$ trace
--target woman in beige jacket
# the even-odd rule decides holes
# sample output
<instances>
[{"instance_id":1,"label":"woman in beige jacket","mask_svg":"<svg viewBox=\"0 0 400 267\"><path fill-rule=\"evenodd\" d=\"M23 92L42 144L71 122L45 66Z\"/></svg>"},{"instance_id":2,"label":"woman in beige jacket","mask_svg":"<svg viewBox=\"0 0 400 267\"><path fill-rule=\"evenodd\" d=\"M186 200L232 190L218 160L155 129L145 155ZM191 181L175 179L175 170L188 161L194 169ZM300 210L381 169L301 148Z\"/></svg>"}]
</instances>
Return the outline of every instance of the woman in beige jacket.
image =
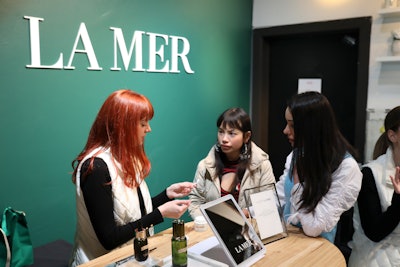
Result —
<instances>
[{"instance_id":1,"label":"woman in beige jacket","mask_svg":"<svg viewBox=\"0 0 400 267\"><path fill-rule=\"evenodd\" d=\"M261 186L272 183L275 183L275 179L270 161L268 155L251 140L252 131L250 118L246 112L241 108L230 108L222 113L217 120L218 134L218 141L211 149L206 157L199 162L197 168L194 181L197 185L192 191L189 196L191 202L189 207L189 211L192 218L203 215L199 209L200 205L231 193L247 216L246 204L244 193L245 189Z\"/></svg>"}]
</instances>

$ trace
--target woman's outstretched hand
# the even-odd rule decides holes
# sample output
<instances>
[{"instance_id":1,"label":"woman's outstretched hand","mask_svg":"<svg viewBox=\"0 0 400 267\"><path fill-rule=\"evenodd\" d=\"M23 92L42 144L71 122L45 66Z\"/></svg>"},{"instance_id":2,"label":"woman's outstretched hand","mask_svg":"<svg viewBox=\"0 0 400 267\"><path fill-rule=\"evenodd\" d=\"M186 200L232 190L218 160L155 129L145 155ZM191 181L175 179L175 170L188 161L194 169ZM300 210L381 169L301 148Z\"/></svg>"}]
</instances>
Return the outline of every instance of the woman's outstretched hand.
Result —
<instances>
[{"instance_id":1,"label":"woman's outstretched hand","mask_svg":"<svg viewBox=\"0 0 400 267\"><path fill-rule=\"evenodd\" d=\"M175 200L167 202L160 206L158 208L163 218L167 218L176 219L180 218L186 211L187 210L190 203L190 200Z\"/></svg>"},{"instance_id":2,"label":"woman's outstretched hand","mask_svg":"<svg viewBox=\"0 0 400 267\"><path fill-rule=\"evenodd\" d=\"M188 195L191 191L192 189L196 187L196 184L191 182L183 182L179 183L176 183L171 185L166 189L166 193L169 198L171 199L184 197Z\"/></svg>"}]
</instances>

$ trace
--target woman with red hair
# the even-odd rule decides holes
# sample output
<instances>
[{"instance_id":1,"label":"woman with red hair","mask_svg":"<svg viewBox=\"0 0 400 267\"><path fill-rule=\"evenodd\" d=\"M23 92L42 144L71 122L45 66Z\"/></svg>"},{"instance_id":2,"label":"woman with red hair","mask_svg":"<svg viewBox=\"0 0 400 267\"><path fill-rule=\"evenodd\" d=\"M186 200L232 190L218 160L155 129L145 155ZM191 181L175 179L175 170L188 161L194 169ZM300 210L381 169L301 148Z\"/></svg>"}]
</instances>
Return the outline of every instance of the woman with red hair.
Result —
<instances>
[{"instance_id":1,"label":"woman with red hair","mask_svg":"<svg viewBox=\"0 0 400 267\"><path fill-rule=\"evenodd\" d=\"M144 151L144 139L147 133L151 131L149 123L154 114L153 106L146 97L130 90L119 90L112 93L103 104L91 128L86 145L83 150L72 162L73 170L72 179L76 187L77 223L73 253L69 266L76 266L100 256L132 240L135 235L135 229L149 227L161 223L164 218L180 218L187 209L191 200L175 200L173 199L187 196L195 185L190 182L175 183L155 197L151 198L145 179L149 175L151 164Z\"/></svg>"}]
</instances>

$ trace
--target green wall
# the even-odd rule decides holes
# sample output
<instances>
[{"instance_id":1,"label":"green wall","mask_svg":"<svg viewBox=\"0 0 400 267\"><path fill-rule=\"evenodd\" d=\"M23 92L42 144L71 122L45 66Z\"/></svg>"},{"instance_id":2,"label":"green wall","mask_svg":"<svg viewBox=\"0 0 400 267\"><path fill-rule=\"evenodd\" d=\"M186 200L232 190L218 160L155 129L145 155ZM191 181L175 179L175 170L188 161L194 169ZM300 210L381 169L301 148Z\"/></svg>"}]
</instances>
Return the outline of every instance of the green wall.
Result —
<instances>
[{"instance_id":1,"label":"green wall","mask_svg":"<svg viewBox=\"0 0 400 267\"><path fill-rule=\"evenodd\" d=\"M231 106L241 106L248 110L249 102L251 43L251 23L252 1L244 0L210 0L194 1L180 0L148 1L128 0L71 0L67 1L43 0L0 0L0 148L1 183L0 188L0 209L10 206L26 212L34 247L61 238L72 242L75 229L75 199L74 186L71 181L71 162L84 146L89 130L98 110L105 99L112 91L122 88L129 88L144 94L151 100L155 108L155 116L151 123L152 131L146 138L146 151L152 162L152 171L147 181L153 196L173 182L192 180L198 161L204 157L216 139L216 119L221 112ZM186 73L180 61L178 73L132 72L134 56L127 72L123 67L121 56L117 58L121 71L109 70L114 64L114 45L113 32L110 27L121 28L128 48L135 31L139 31L184 37L190 42L190 51L186 56L194 73ZM85 24L95 55L102 70L88 70L89 64L87 53L75 53L73 60L74 70L58 69L28 68L31 63L30 23L24 16L44 18L40 23L40 59L42 65L54 65L62 52L65 67L74 48L75 38L80 41L76 49L86 48L77 34L81 23ZM165 49L164 61L158 56L157 65L160 69L170 57L169 46L159 37L156 45ZM148 40L143 38L143 66L148 66ZM160 230L170 227L171 221L167 220L155 229ZM185 221L190 219L185 213Z\"/></svg>"}]
</instances>

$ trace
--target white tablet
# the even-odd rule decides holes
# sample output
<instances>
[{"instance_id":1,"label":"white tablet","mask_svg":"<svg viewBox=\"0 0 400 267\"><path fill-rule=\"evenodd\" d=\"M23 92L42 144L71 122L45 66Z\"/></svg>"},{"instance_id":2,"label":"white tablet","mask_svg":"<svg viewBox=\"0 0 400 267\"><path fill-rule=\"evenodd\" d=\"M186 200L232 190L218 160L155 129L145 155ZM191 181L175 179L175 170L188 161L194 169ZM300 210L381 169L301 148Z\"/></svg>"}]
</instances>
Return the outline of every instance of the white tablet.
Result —
<instances>
[{"instance_id":1,"label":"white tablet","mask_svg":"<svg viewBox=\"0 0 400 267\"><path fill-rule=\"evenodd\" d=\"M250 266L263 257L264 257L266 250L262 242L236 202L232 195L227 195L225 196L200 206L200 209L207 221L219 243L219 244L201 254L204 256L211 257L214 255L219 255L218 261L223 261L230 266L239 267L246 266ZM227 262L221 257L221 250L225 254Z\"/></svg>"}]
</instances>

